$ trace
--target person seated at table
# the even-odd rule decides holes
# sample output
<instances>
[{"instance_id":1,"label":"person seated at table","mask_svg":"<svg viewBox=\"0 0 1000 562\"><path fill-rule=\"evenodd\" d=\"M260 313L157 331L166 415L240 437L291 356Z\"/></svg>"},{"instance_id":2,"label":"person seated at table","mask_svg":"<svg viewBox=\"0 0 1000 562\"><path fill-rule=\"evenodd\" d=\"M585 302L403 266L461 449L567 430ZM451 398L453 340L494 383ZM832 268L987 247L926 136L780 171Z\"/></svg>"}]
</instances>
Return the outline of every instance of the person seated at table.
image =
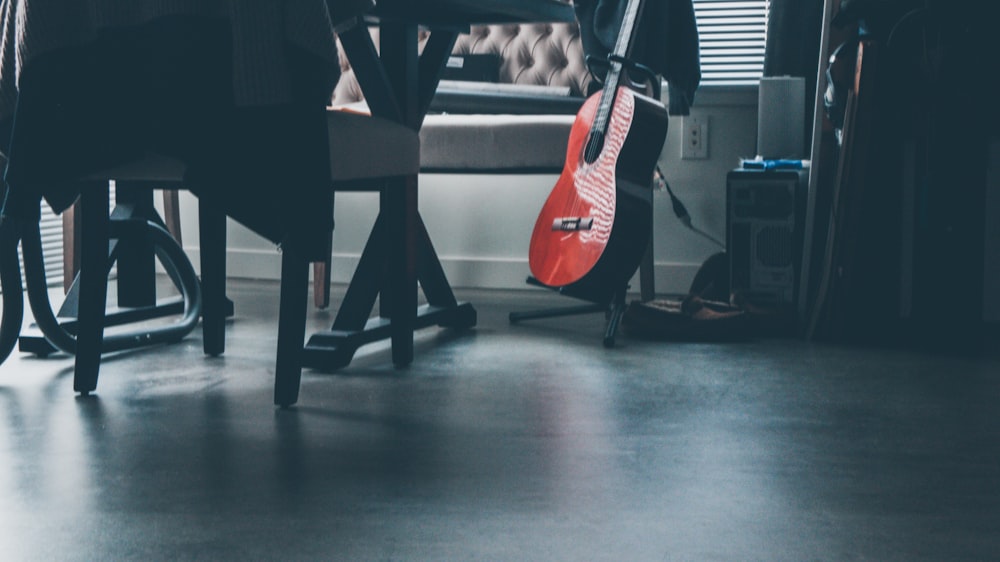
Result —
<instances>
[{"instance_id":1,"label":"person seated at table","mask_svg":"<svg viewBox=\"0 0 1000 562\"><path fill-rule=\"evenodd\" d=\"M77 179L155 151L181 160L186 166L185 187L219 205L227 214L278 245L291 236L320 241L332 227L325 108L340 74L333 21L372 5L370 0L231 3L136 0L77 0L57 3L26 0L3 0L0 6L0 154L6 158L4 215L37 221L42 197L59 213L77 198ZM325 252L322 243L315 243L314 252Z\"/></svg>"}]
</instances>

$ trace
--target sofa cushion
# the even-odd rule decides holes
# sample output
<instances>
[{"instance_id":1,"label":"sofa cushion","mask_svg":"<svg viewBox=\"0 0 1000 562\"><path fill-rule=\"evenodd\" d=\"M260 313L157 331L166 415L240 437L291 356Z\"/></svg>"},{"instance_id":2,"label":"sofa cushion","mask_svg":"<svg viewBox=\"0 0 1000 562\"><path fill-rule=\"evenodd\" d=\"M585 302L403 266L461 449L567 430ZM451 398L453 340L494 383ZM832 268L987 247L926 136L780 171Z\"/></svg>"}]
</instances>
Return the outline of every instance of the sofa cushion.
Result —
<instances>
[{"instance_id":1,"label":"sofa cushion","mask_svg":"<svg viewBox=\"0 0 1000 562\"><path fill-rule=\"evenodd\" d=\"M575 117L571 115L491 115L487 114L459 115L427 115L420 133L421 147L421 169L426 172L511 173L526 173L535 172L558 173L564 165L569 136Z\"/></svg>"},{"instance_id":2,"label":"sofa cushion","mask_svg":"<svg viewBox=\"0 0 1000 562\"><path fill-rule=\"evenodd\" d=\"M394 176L418 174L420 162L420 143L417 133L406 127L388 120L354 112L330 109L327 113L328 119L330 150L331 179L335 181L358 180Z\"/></svg>"},{"instance_id":3,"label":"sofa cushion","mask_svg":"<svg viewBox=\"0 0 1000 562\"><path fill-rule=\"evenodd\" d=\"M499 114L576 114L584 101L583 97L572 95L570 86L549 86L497 83L442 81L439 86L431 102L430 109L431 113L447 113L470 114L476 113Z\"/></svg>"}]
</instances>

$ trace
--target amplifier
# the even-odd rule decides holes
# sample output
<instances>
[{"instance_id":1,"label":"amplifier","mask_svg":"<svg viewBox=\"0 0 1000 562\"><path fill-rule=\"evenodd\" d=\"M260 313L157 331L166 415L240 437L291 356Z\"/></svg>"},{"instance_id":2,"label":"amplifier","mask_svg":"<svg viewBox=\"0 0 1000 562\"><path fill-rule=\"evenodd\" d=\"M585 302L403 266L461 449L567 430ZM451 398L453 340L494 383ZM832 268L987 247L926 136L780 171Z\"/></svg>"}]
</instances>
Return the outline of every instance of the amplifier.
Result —
<instances>
[{"instance_id":1,"label":"amplifier","mask_svg":"<svg viewBox=\"0 0 1000 562\"><path fill-rule=\"evenodd\" d=\"M808 175L808 170L758 170L736 169L727 174L727 254L729 258L730 288L733 295L748 302L773 305L792 305L796 303L803 234L803 224Z\"/></svg>"}]
</instances>

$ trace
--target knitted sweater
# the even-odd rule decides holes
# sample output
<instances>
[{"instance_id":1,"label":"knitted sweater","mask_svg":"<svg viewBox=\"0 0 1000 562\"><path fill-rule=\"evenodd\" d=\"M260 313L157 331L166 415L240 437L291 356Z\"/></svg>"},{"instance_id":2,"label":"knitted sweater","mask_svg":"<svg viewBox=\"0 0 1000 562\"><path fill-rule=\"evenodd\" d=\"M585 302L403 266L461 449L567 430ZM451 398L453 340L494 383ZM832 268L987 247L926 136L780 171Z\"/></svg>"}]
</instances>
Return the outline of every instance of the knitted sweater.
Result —
<instances>
[{"instance_id":1,"label":"knitted sweater","mask_svg":"<svg viewBox=\"0 0 1000 562\"><path fill-rule=\"evenodd\" d=\"M330 61L329 80L331 91L339 74L337 51L329 7L324 0L0 0L0 122L11 115L16 101L21 70L37 56L57 49L86 45L103 30L144 24L169 16L201 16L230 22L233 58L233 94L238 104L249 106L288 102L288 70L285 57L286 46L291 45Z\"/></svg>"}]
</instances>

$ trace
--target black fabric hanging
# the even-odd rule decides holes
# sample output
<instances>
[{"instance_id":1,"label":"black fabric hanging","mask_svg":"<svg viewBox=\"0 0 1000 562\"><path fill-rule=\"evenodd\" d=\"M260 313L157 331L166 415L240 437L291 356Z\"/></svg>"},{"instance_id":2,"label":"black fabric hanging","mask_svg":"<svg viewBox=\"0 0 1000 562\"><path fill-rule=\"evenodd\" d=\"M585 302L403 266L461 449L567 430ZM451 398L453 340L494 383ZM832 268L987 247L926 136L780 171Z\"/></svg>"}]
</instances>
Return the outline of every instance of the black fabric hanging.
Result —
<instances>
[{"instance_id":1,"label":"black fabric hanging","mask_svg":"<svg viewBox=\"0 0 1000 562\"><path fill-rule=\"evenodd\" d=\"M698 34L692 0L645 0L635 37L632 58L635 62L646 66L667 80L669 89L669 111L671 115L687 115L701 78ZM589 56L604 59L614 47L621 27L628 0L574 0L584 51Z\"/></svg>"},{"instance_id":2,"label":"black fabric hanging","mask_svg":"<svg viewBox=\"0 0 1000 562\"><path fill-rule=\"evenodd\" d=\"M818 68L819 51L824 4L824 0L771 0L769 11L763 75L767 77L791 76L805 78L805 102L803 121L807 128L803 137L807 143L811 143L811 135ZM803 146L803 153L809 154L809 146Z\"/></svg>"}]
</instances>

